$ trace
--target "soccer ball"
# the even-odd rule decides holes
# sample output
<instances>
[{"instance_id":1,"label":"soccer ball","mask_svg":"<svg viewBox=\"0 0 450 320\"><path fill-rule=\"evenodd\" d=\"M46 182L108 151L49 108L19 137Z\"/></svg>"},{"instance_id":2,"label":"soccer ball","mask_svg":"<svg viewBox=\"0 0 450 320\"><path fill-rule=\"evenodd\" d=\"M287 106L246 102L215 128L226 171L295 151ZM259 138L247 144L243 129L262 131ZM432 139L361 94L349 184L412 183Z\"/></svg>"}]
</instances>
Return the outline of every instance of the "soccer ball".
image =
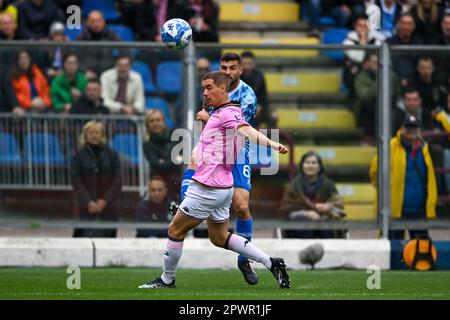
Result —
<instances>
[{"instance_id":1,"label":"soccer ball","mask_svg":"<svg viewBox=\"0 0 450 320\"><path fill-rule=\"evenodd\" d=\"M179 18L175 18L167 21L163 24L161 31L161 36L162 40L169 48L174 49L182 49L186 47L189 43L192 37L192 30L189 24L184 20Z\"/></svg>"}]
</instances>

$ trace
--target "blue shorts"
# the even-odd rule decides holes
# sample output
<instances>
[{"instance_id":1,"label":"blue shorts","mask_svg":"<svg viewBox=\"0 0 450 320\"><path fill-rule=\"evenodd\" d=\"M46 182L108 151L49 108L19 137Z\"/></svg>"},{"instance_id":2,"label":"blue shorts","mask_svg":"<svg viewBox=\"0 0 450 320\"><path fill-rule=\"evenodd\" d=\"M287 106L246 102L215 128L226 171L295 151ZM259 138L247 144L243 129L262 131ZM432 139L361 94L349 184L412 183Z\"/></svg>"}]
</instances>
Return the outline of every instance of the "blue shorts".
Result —
<instances>
[{"instance_id":1,"label":"blue shorts","mask_svg":"<svg viewBox=\"0 0 450 320\"><path fill-rule=\"evenodd\" d=\"M242 149L238 157L237 162L233 168L232 172L234 180L234 188L241 188L251 192L251 167L249 159L248 150L246 153L245 149Z\"/></svg>"}]
</instances>

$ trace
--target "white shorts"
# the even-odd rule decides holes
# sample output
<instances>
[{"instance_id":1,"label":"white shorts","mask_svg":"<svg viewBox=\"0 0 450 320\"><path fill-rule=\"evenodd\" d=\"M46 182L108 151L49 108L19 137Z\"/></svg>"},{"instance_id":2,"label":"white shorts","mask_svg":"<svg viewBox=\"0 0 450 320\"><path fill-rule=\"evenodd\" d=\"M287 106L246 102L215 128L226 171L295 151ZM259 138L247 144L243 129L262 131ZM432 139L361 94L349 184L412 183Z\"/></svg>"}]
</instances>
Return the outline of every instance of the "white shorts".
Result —
<instances>
[{"instance_id":1,"label":"white shorts","mask_svg":"<svg viewBox=\"0 0 450 320\"><path fill-rule=\"evenodd\" d=\"M179 210L185 215L202 220L208 219L218 223L223 222L229 219L229 212L234 192L234 188L213 188L204 186L192 180L191 180L185 195L185 198L179 206Z\"/></svg>"}]
</instances>

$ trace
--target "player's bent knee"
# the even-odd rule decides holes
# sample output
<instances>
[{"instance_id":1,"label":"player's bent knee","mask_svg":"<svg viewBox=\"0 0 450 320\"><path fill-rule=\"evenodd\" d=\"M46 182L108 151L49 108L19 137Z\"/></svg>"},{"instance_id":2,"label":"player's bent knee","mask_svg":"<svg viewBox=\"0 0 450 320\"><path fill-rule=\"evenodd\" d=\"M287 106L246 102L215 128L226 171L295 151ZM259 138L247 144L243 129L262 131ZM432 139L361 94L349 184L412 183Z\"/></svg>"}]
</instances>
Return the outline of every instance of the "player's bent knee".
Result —
<instances>
[{"instance_id":1,"label":"player's bent knee","mask_svg":"<svg viewBox=\"0 0 450 320\"><path fill-rule=\"evenodd\" d=\"M240 203L239 202L236 206L235 204L235 213L237 217L241 218L250 217L250 212L248 204L244 202Z\"/></svg>"},{"instance_id":2,"label":"player's bent knee","mask_svg":"<svg viewBox=\"0 0 450 320\"><path fill-rule=\"evenodd\" d=\"M223 248L225 244L227 236L221 235L210 235L209 239L215 246Z\"/></svg>"},{"instance_id":3,"label":"player's bent knee","mask_svg":"<svg viewBox=\"0 0 450 320\"><path fill-rule=\"evenodd\" d=\"M182 229L178 228L173 222L171 222L168 227L168 235L176 239L183 239L185 235Z\"/></svg>"}]
</instances>

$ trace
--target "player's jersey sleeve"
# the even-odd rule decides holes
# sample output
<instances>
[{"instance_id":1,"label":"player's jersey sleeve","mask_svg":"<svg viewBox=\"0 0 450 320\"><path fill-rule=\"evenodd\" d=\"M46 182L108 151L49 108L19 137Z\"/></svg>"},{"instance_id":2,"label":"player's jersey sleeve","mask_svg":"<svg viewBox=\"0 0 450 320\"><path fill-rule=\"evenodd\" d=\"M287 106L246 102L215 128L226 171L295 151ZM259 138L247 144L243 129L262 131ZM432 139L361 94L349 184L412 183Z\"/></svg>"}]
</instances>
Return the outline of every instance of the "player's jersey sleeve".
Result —
<instances>
[{"instance_id":1,"label":"player's jersey sleeve","mask_svg":"<svg viewBox=\"0 0 450 320\"><path fill-rule=\"evenodd\" d=\"M250 86L247 85L242 88L241 98L238 101L240 102L243 115L244 115L245 121L253 126L256 113L257 98L253 90Z\"/></svg>"},{"instance_id":2,"label":"player's jersey sleeve","mask_svg":"<svg viewBox=\"0 0 450 320\"><path fill-rule=\"evenodd\" d=\"M222 110L223 114L222 115L223 122L222 124L225 129L231 129L236 130L240 127L242 126L249 125L245 120L241 110L237 107L227 107Z\"/></svg>"}]
</instances>

